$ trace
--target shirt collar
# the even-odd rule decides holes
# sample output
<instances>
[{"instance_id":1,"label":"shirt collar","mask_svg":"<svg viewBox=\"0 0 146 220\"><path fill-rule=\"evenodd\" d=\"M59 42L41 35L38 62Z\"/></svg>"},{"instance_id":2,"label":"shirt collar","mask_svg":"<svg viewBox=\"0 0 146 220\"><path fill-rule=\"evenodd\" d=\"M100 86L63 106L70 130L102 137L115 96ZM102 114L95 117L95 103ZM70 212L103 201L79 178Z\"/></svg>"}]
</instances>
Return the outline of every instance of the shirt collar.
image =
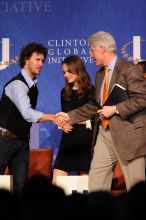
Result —
<instances>
[{"instance_id":1,"label":"shirt collar","mask_svg":"<svg viewBox=\"0 0 146 220\"><path fill-rule=\"evenodd\" d=\"M115 66L115 64L117 60L117 54L112 60L108 66L108 67L112 72Z\"/></svg>"},{"instance_id":2,"label":"shirt collar","mask_svg":"<svg viewBox=\"0 0 146 220\"><path fill-rule=\"evenodd\" d=\"M21 72L29 87L30 88L37 83L37 79L35 78L33 81L31 78L27 72L26 73L25 69L22 69Z\"/></svg>"}]
</instances>

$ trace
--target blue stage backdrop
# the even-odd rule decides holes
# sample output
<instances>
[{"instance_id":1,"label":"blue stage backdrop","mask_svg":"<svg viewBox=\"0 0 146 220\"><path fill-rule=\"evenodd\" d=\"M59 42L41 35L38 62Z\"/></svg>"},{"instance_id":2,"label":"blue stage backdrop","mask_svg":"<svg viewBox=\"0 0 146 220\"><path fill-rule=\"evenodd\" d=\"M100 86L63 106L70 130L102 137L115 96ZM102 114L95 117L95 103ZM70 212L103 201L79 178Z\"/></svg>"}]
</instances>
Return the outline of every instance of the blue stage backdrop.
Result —
<instances>
[{"instance_id":1,"label":"blue stage backdrop","mask_svg":"<svg viewBox=\"0 0 146 220\"><path fill-rule=\"evenodd\" d=\"M2 92L4 84L13 76L20 72L20 68L18 62L18 58L20 50L27 43L35 41L44 44L48 49L48 56L44 67L38 79L39 97L37 107L37 109L44 112L55 113L60 112L60 91L64 84L64 79L61 70L61 63L65 56L75 54L81 56L85 63L93 82L97 68L91 59L90 59L87 41L88 36L93 33L101 30L111 32L117 41L118 55L132 62L136 62L141 59L146 59L146 33L145 29L146 25L146 17L145 12L146 4L145 0L90 0L38 0L34 1L30 0L26 1L1 0L0 3L0 84L0 96ZM54 157L55 159L61 136L61 130L51 123L45 123L35 124L31 131L31 139L30 144L31 148L45 148L50 146L54 148L55 152Z\"/></svg>"}]
</instances>

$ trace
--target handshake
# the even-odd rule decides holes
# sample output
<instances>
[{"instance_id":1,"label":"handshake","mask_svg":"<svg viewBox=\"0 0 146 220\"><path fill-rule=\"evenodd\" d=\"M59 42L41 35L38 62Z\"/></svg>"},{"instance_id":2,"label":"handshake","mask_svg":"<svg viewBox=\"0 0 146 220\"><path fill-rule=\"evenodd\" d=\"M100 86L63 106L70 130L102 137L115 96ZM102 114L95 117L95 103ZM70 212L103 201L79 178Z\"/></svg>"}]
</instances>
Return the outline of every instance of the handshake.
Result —
<instances>
[{"instance_id":1,"label":"handshake","mask_svg":"<svg viewBox=\"0 0 146 220\"><path fill-rule=\"evenodd\" d=\"M70 124L70 120L68 114L63 112L60 112L56 114L53 119L53 123L59 127L59 128L64 129L62 130L66 133L70 133L68 132L72 131L73 127L71 123Z\"/></svg>"}]
</instances>

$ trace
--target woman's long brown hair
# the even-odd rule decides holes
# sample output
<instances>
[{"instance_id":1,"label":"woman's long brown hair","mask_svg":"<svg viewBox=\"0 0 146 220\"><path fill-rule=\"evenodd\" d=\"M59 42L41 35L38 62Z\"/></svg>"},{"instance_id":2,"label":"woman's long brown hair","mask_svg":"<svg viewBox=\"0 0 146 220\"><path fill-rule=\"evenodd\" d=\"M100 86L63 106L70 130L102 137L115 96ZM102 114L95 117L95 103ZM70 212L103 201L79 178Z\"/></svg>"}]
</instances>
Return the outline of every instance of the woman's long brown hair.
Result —
<instances>
[{"instance_id":1,"label":"woman's long brown hair","mask_svg":"<svg viewBox=\"0 0 146 220\"><path fill-rule=\"evenodd\" d=\"M66 57L62 63L63 64L61 65L66 64L70 73L74 73L78 75L78 88L77 93L79 98L82 98L88 90L90 90L92 86L91 80L89 75L87 71L84 63L80 57L76 55L74 55ZM65 81L64 92L64 99L67 100L71 94L72 90L72 85L71 85Z\"/></svg>"}]
</instances>

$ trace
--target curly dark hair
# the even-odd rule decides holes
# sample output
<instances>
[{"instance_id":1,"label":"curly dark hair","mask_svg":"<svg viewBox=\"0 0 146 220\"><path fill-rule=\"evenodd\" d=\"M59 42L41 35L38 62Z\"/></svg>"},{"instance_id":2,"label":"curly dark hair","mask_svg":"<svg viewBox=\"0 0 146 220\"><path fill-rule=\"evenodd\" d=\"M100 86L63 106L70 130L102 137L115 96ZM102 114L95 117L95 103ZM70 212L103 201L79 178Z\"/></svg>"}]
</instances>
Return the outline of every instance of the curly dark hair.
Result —
<instances>
[{"instance_id":1,"label":"curly dark hair","mask_svg":"<svg viewBox=\"0 0 146 220\"><path fill-rule=\"evenodd\" d=\"M75 55L72 55L67 57L63 60L62 65L65 64L67 65L68 69L69 72L74 73L78 75L78 85L79 87L77 91L79 99L80 98L82 98L88 90L90 90L92 86L92 83L89 75L86 69L85 65L83 61L79 56ZM67 100L71 94L72 90L72 85L66 82L65 81L64 94L64 99Z\"/></svg>"},{"instance_id":2,"label":"curly dark hair","mask_svg":"<svg viewBox=\"0 0 146 220\"><path fill-rule=\"evenodd\" d=\"M33 53L43 54L44 56L44 60L46 59L47 53L48 53L47 48L45 48L42 44L33 42L31 43L30 43L25 46L21 49L21 52L19 58L19 64L21 68L23 68L25 64L26 60L27 60L31 57Z\"/></svg>"}]
</instances>

